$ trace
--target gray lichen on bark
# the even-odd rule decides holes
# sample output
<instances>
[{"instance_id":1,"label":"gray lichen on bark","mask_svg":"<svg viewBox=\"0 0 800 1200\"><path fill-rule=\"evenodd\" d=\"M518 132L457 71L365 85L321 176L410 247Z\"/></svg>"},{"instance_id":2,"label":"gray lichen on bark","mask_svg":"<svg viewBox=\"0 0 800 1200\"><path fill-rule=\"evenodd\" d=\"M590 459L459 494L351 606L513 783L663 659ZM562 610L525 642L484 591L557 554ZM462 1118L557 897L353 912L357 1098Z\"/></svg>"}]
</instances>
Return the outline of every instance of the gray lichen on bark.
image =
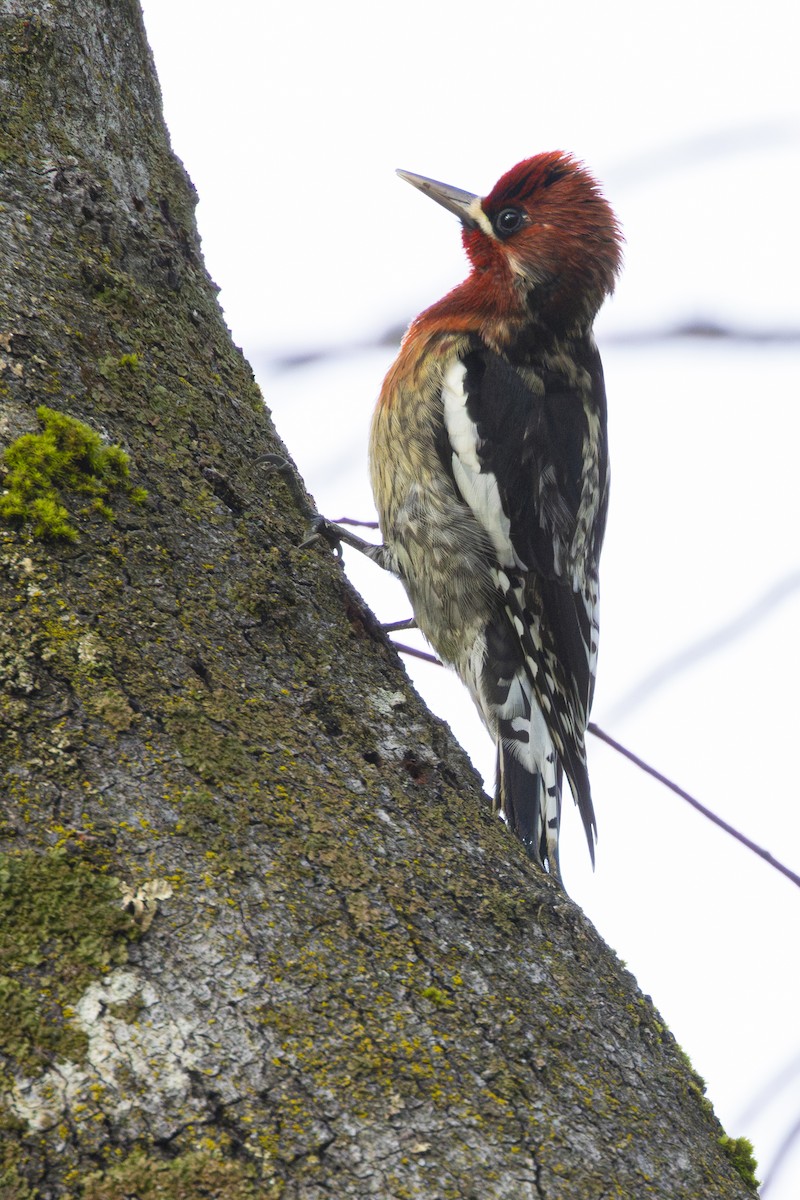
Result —
<instances>
[{"instance_id":1,"label":"gray lichen on bark","mask_svg":"<svg viewBox=\"0 0 800 1200\"><path fill-rule=\"evenodd\" d=\"M0 444L40 430L35 411L43 404L89 426L128 454L132 484L147 490L143 504L121 495L109 515L66 495L78 541L44 540L12 522L0 532L0 800L0 917L12 921L25 895L25 928L0 943L0 996L14 995L13 1019L0 1020L0 1184L4 1196L99 1200L126 1195L403 1198L738 1197L749 1194L717 1142L722 1133L694 1075L650 1004L579 911L534 867L496 819L465 756L416 696L378 626L326 551L300 549L304 522L281 478L255 465L260 453L283 452L246 363L231 342L200 256L191 184L169 147L139 9L131 0L7 0L0 15ZM158 877L173 889L146 931L110 904L119 879L135 889Z\"/></svg>"}]
</instances>

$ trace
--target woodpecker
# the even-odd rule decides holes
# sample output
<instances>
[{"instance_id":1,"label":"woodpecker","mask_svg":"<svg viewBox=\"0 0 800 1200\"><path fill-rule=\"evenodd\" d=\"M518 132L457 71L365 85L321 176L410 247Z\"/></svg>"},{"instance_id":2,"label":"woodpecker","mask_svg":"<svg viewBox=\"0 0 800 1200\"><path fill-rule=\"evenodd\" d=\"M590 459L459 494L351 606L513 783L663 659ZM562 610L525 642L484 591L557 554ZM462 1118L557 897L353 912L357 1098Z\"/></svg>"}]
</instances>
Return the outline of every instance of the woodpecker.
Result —
<instances>
[{"instance_id":1,"label":"woodpecker","mask_svg":"<svg viewBox=\"0 0 800 1200\"><path fill-rule=\"evenodd\" d=\"M598 635L598 563L606 520L608 489L606 402L602 365L592 332L594 318L613 288L621 263L621 233L614 215L591 174L568 153L542 153L511 168L485 198L410 172L397 174L459 218L471 272L465 281L413 321L383 385L370 429L370 472L384 544L370 553L404 582L419 627L443 661L453 666L469 691L497 747L496 806L534 860L561 883L558 848L563 774L579 807L593 862L596 831L584 742L595 679Z\"/></svg>"}]
</instances>

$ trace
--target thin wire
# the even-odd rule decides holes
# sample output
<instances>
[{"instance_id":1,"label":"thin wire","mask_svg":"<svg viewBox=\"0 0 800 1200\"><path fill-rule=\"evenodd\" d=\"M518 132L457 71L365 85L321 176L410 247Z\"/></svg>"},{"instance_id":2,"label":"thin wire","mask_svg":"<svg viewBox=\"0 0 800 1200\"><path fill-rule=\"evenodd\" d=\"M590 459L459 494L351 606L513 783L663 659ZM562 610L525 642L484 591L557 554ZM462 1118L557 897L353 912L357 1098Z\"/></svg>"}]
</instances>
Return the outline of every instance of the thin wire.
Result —
<instances>
[{"instance_id":1,"label":"thin wire","mask_svg":"<svg viewBox=\"0 0 800 1200\"><path fill-rule=\"evenodd\" d=\"M594 723L589 723L587 730L687 802L710 821L725 831L793 882L796 886L800 887L800 877L777 859L768 851L754 842L725 821L664 775L606 733Z\"/></svg>"}]
</instances>

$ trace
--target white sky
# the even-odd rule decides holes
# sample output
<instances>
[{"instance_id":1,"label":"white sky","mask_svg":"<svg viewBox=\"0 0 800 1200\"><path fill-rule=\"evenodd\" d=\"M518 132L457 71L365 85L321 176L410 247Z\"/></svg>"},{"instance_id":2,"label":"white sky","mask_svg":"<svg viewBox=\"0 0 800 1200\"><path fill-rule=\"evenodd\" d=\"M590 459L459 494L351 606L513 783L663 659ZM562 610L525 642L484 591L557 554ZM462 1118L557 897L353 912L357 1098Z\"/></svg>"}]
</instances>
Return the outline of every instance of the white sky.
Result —
<instances>
[{"instance_id":1,"label":"white sky","mask_svg":"<svg viewBox=\"0 0 800 1200\"><path fill-rule=\"evenodd\" d=\"M512 163L541 150L570 149L599 175L626 231L626 273L598 325L609 395L613 474L610 526L604 557L600 671L594 719L800 872L800 803L797 767L800 465L800 345L672 341L630 347L616 337L703 317L751 329L800 328L798 205L800 178L800 109L796 21L786 0L737 7L682 0L660 9L634 2L478 5L474 0L286 5L249 0L145 0L145 14L174 143L201 195L198 216L206 257L236 340L256 369L277 425L326 515L370 516L365 442L371 408L394 351L372 348L281 373L269 364L290 351L362 345L432 302L466 273L456 220L393 176L399 166L484 194ZM778 1144L800 1115L800 892L602 744L590 743L590 765L600 832L597 871L592 876L580 824L567 799L562 863L570 892L636 975L709 1085L709 1094L728 1133L753 1138L763 1179ZM408 673L490 776L493 749L455 678L410 660ZM692 662L630 706L625 698L664 663L726 627L785 579L796 584L743 634ZM351 575L384 620L408 615L407 601L367 563L347 560ZM795 1200L800 1190L800 1144L765 1193L769 1200ZM798 1068L784 1086L772 1082L792 1062Z\"/></svg>"}]
</instances>

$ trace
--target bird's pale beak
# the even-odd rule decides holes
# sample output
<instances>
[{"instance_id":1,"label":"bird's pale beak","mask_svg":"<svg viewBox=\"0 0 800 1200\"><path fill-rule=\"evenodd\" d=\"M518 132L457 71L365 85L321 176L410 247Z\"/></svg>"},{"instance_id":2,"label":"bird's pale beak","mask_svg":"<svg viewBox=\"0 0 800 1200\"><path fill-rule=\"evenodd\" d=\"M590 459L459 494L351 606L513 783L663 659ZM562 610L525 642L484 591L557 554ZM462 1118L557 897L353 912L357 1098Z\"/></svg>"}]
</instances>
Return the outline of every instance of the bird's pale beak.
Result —
<instances>
[{"instance_id":1,"label":"bird's pale beak","mask_svg":"<svg viewBox=\"0 0 800 1200\"><path fill-rule=\"evenodd\" d=\"M475 211L480 204L480 197L466 191L414 173L398 169L396 173L402 178L426 194L450 212L456 215L467 228L475 227L477 223Z\"/></svg>"}]
</instances>

